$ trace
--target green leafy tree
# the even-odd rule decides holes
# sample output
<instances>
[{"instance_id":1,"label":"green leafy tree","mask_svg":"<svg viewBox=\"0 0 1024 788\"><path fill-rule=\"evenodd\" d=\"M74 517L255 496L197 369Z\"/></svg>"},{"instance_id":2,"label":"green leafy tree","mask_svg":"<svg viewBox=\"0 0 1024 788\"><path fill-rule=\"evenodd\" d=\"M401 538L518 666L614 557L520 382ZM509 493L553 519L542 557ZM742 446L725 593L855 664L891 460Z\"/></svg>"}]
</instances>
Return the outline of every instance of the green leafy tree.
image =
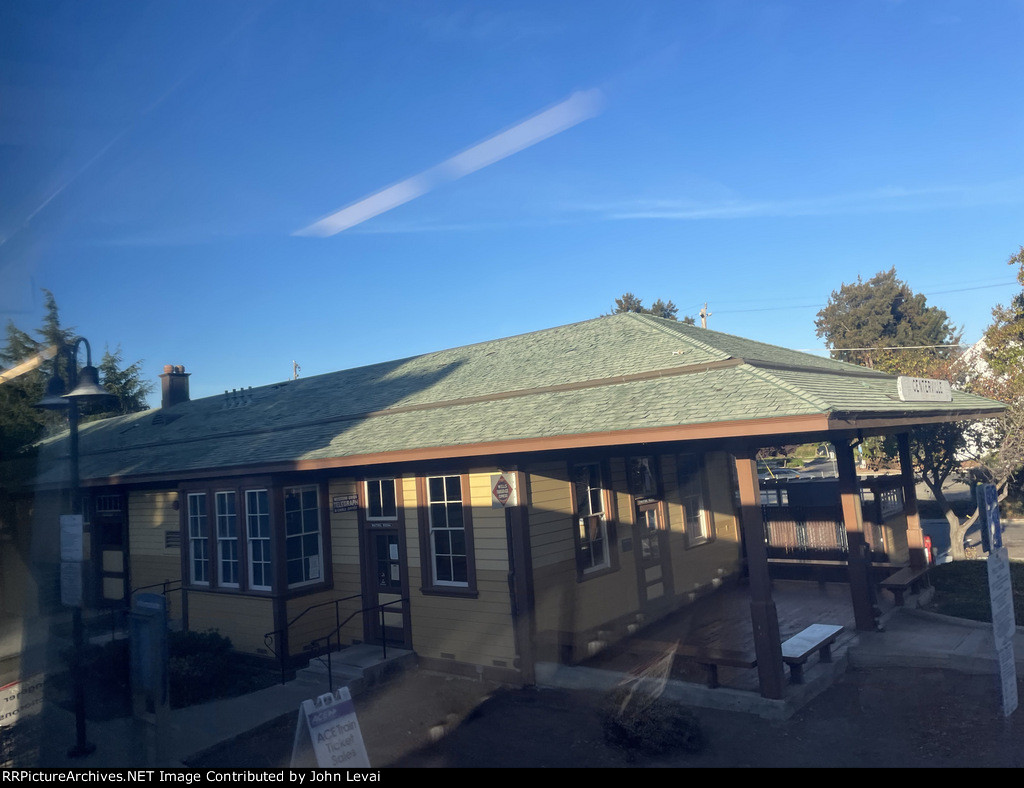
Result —
<instances>
[{"instance_id":1,"label":"green leafy tree","mask_svg":"<svg viewBox=\"0 0 1024 788\"><path fill-rule=\"evenodd\" d=\"M620 297L615 299L615 305L610 314L618 314L628 312L647 314L666 319L677 320L678 308L671 300L665 301L659 298L648 308L644 306L642 300L629 291ZM683 318L683 322L689 325L694 325L695 320L688 316Z\"/></svg>"},{"instance_id":2,"label":"green leafy tree","mask_svg":"<svg viewBox=\"0 0 1024 788\"><path fill-rule=\"evenodd\" d=\"M818 336L824 338L833 358L893 373L916 375L955 355L961 339L961 331L952 325L945 311L927 304L925 296L913 293L906 283L897 278L895 268L877 274L865 282L859 276L856 283L844 284L830 295L828 304L818 314L815 323Z\"/></svg>"},{"instance_id":3,"label":"green leafy tree","mask_svg":"<svg viewBox=\"0 0 1024 788\"><path fill-rule=\"evenodd\" d=\"M959 361L961 332L953 326L944 310L927 304L926 296L914 293L893 268L879 273L866 282L860 279L833 292L826 307L817 314L816 327L818 336L824 338L834 358L894 374L946 379L959 388L968 388L966 369ZM961 468L958 460L967 446L966 423L945 423L916 427L911 436L911 453L915 468L945 516L950 528L951 552L954 558L964 557L964 538L975 519L961 520L944 493L946 482ZM896 439L868 438L862 448L865 456L876 462L889 462L896 456Z\"/></svg>"},{"instance_id":4,"label":"green leafy tree","mask_svg":"<svg viewBox=\"0 0 1024 788\"><path fill-rule=\"evenodd\" d=\"M615 298L615 306L611 314L617 314L629 312L640 313L644 313L647 311L642 304L642 300L630 292L626 292L619 298Z\"/></svg>"},{"instance_id":5,"label":"green leafy tree","mask_svg":"<svg viewBox=\"0 0 1024 788\"><path fill-rule=\"evenodd\" d=\"M993 310L993 321L986 330L983 341L982 357L987 364L971 380L972 391L1006 402L1007 411L994 427L984 432L979 443L984 451L981 480L996 484L1001 501L1011 494L1020 501L1022 493L1021 484L1024 468L1024 245L1008 259L1008 264L1017 267L1017 280L1023 288L1007 305L998 305Z\"/></svg>"},{"instance_id":6,"label":"green leafy tree","mask_svg":"<svg viewBox=\"0 0 1024 788\"><path fill-rule=\"evenodd\" d=\"M40 410L33 406L45 395L47 378L57 369L63 374L64 361L57 356L38 368L0 384L0 461L14 458L23 453L49 429L56 428L61 422L59 414ZM74 337L74 329L61 327L58 307L52 292L43 289L45 313L42 326L37 332L38 339L9 322L6 328L6 343L0 351L0 364L5 369L15 366L35 356L46 349L59 347Z\"/></svg>"},{"instance_id":7,"label":"green leafy tree","mask_svg":"<svg viewBox=\"0 0 1024 788\"><path fill-rule=\"evenodd\" d=\"M37 409L36 404L44 396L49 379L55 371L66 381L68 377L66 354L59 353L37 368L0 383L0 461L22 457L29 453L32 445L48 432L62 428L67 421L62 413ZM44 314L41 327L32 335L9 322L6 329L6 341L0 352L0 364L5 369L15 366L48 349L69 346L76 336L75 328L62 326L58 305L52 292L44 290ZM141 362L122 367L122 352L118 347L112 354L108 349L100 364L101 381L105 388L117 397L117 405L101 413L91 414L90 419L147 409L145 397L152 389L152 384L141 381Z\"/></svg>"},{"instance_id":8,"label":"green leafy tree","mask_svg":"<svg viewBox=\"0 0 1024 788\"><path fill-rule=\"evenodd\" d=\"M98 367L103 387L117 398L114 405L96 416L100 418L112 415L120 415L149 409L145 398L154 390L154 384L142 379L142 361L137 361L124 367L121 347L117 346L113 352L107 348Z\"/></svg>"}]
</instances>

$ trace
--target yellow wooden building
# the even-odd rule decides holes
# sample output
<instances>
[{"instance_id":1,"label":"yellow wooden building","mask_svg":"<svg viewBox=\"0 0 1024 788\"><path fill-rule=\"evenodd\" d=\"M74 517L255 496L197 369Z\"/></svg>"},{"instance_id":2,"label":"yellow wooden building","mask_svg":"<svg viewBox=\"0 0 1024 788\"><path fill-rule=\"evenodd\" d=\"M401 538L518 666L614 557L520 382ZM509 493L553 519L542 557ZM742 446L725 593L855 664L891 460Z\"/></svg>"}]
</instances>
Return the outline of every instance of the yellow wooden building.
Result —
<instances>
[{"instance_id":1,"label":"yellow wooden building","mask_svg":"<svg viewBox=\"0 0 1024 788\"><path fill-rule=\"evenodd\" d=\"M138 591L166 593L172 617L189 630L218 630L241 652L299 660L324 643L385 643L411 649L425 667L530 684L538 661L573 663L725 583L747 577L771 633L765 526L753 455L760 446L828 440L838 448L840 515L853 565L861 542L873 542L865 527L850 447L868 434L899 434L906 464L880 547L893 567L920 559L921 539L906 448L908 433L920 424L991 416L999 404L955 391L943 400L906 397L896 378L879 372L646 315L623 314L381 364L192 400L184 367L165 367L161 409L81 425L80 470L86 501L92 604L122 606ZM65 444L59 437L43 445L39 491L58 490L67 480ZM759 653L759 669L768 694L782 664ZM851 585L859 623L867 624L863 593ZM759 651L778 649L776 636L758 644ZM39 505L35 522L50 521Z\"/></svg>"}]
</instances>

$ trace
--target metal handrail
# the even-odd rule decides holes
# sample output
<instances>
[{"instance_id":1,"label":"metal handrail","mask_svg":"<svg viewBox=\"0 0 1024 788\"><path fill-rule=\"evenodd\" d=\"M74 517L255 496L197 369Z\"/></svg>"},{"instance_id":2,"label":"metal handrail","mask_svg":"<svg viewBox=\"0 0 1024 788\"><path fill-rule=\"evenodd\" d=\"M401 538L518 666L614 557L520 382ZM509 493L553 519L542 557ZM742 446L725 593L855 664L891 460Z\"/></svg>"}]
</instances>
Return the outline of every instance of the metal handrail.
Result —
<instances>
[{"instance_id":1,"label":"metal handrail","mask_svg":"<svg viewBox=\"0 0 1024 788\"><path fill-rule=\"evenodd\" d=\"M386 650L387 640L384 630L384 609L390 605L401 604L409 601L409 597L396 600L364 608L351 614L345 621L338 624L334 630L326 635L315 639L309 643L309 648L313 649L320 641L325 641L327 661L329 691L333 693L333 674L331 662L331 651L330 642L333 635L338 635L338 645L340 649L340 630L355 616L371 610L379 610L381 617L381 634L382 658L386 660L387 654Z\"/></svg>"},{"instance_id":2,"label":"metal handrail","mask_svg":"<svg viewBox=\"0 0 1024 788\"><path fill-rule=\"evenodd\" d=\"M389 605L408 602L409 598L404 598L390 602L364 607L350 614L345 620L341 621L338 607L339 603L355 599L361 599L363 595L358 594L345 597L311 605L285 624L285 626L264 634L264 643L273 655L279 657L282 685L286 680L286 655L283 649L279 652L274 646L278 635L287 635L288 631L292 625L312 610L329 605L335 605L335 627L327 636L314 639L310 644L310 648L322 640L327 640L328 658L330 653L330 638L337 633L356 616L372 610L380 609L383 623L383 608ZM382 638L385 659L386 657L386 638Z\"/></svg>"}]
</instances>

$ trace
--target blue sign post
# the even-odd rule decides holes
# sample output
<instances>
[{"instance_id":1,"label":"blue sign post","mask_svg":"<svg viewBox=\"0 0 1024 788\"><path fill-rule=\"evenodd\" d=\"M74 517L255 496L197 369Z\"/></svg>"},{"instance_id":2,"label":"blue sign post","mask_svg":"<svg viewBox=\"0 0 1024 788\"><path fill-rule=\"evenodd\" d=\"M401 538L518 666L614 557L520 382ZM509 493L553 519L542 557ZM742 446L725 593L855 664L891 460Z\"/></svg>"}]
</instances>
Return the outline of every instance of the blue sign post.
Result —
<instances>
[{"instance_id":1,"label":"blue sign post","mask_svg":"<svg viewBox=\"0 0 1024 788\"><path fill-rule=\"evenodd\" d=\"M1000 521L998 496L995 484L980 484L977 488L977 504L982 521L981 525L982 545L984 552L992 553L1002 547L1002 529Z\"/></svg>"}]
</instances>

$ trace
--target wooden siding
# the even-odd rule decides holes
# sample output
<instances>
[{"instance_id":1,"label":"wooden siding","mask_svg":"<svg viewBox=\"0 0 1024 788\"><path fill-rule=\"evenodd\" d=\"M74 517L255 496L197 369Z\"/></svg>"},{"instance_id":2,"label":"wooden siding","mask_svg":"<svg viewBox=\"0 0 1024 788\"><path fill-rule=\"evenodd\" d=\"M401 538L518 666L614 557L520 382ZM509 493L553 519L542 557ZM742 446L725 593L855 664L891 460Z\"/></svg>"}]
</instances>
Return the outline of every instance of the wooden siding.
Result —
<instances>
[{"instance_id":1,"label":"wooden siding","mask_svg":"<svg viewBox=\"0 0 1024 788\"><path fill-rule=\"evenodd\" d=\"M357 493L357 482L353 479L332 479L328 485L328 504L332 553L332 559L336 574L340 566L355 565L357 572L360 561L358 523L358 511L335 512L331 511L333 499L335 495L351 495ZM351 593L359 593L358 588Z\"/></svg>"},{"instance_id":2,"label":"wooden siding","mask_svg":"<svg viewBox=\"0 0 1024 788\"><path fill-rule=\"evenodd\" d=\"M172 588L179 588L181 579L181 553L178 547L166 547L166 533L180 531L179 511L174 508L179 496L176 491L130 492L127 499L130 558L130 578L132 590L143 589L148 593L160 593L161 589L154 584L169 583ZM181 593L179 589L168 594L168 615L171 620L180 619L182 610Z\"/></svg>"},{"instance_id":3,"label":"wooden siding","mask_svg":"<svg viewBox=\"0 0 1024 788\"><path fill-rule=\"evenodd\" d=\"M571 487L567 463L552 463L528 467L530 542L533 562L536 625L541 659L555 658L576 661L622 637L631 625L644 622L649 614L641 605L637 576L638 544L635 533L634 499L629 492L625 457L609 460L611 494L616 505L617 521L610 523L617 535L610 548L619 563L611 562L615 569L579 578L575 557L574 516L571 507ZM689 603L696 595L717 586L740 569L739 532L727 453L712 453L705 456L706 478L704 503L714 521L715 538L705 543L689 545L676 477L675 455L661 455L659 463L667 514L668 547L672 563L675 597L658 600L672 608Z\"/></svg>"},{"instance_id":4,"label":"wooden siding","mask_svg":"<svg viewBox=\"0 0 1024 788\"><path fill-rule=\"evenodd\" d=\"M322 638L335 629L338 619L343 620L348 614L362 608L360 599L352 600L340 607L337 619L335 610L336 606L328 603L343 596L332 590L325 590L320 592L306 595L288 600L286 604L286 621L293 622L288 630L289 653L293 656L299 656L307 652L312 641ZM361 633L361 619L358 629ZM338 642L332 639L332 643Z\"/></svg>"},{"instance_id":5,"label":"wooden siding","mask_svg":"<svg viewBox=\"0 0 1024 788\"><path fill-rule=\"evenodd\" d=\"M415 478L405 478L403 488L408 506L406 520L409 561L410 613L413 648L424 657L487 666L513 667L516 656L508 586L507 540L504 509L491 507L490 477L498 469L482 468L469 471L469 490L464 492L464 501L471 509L477 585L476 598L422 592L421 552L416 512L411 502L415 501Z\"/></svg>"},{"instance_id":6,"label":"wooden siding","mask_svg":"<svg viewBox=\"0 0 1024 788\"><path fill-rule=\"evenodd\" d=\"M217 631L231 640L233 648L238 651L266 656L270 655L264 641L264 634L274 629L272 603L270 599L233 594L190 591L188 595L189 619L189 629L196 632Z\"/></svg>"},{"instance_id":7,"label":"wooden siding","mask_svg":"<svg viewBox=\"0 0 1024 788\"><path fill-rule=\"evenodd\" d=\"M566 462L532 466L527 476L529 495L528 515L530 531L531 558L535 572L542 571L547 567L561 565L568 561L575 567L575 548L572 529L572 509L570 485Z\"/></svg>"}]
</instances>

